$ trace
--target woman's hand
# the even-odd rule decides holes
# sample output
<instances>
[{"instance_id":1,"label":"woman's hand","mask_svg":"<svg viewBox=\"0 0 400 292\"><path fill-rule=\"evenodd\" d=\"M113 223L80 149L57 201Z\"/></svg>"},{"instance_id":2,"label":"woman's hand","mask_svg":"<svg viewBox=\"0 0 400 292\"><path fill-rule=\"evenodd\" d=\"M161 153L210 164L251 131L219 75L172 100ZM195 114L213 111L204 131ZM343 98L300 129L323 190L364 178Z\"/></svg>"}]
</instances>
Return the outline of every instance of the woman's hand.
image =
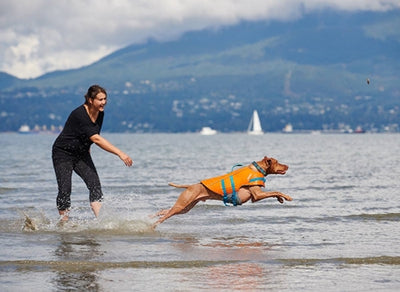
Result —
<instances>
[{"instance_id":1,"label":"woman's hand","mask_svg":"<svg viewBox=\"0 0 400 292\"><path fill-rule=\"evenodd\" d=\"M129 167L132 166L133 162L131 158L126 154L123 151L119 156L119 157L125 164L125 165Z\"/></svg>"}]
</instances>

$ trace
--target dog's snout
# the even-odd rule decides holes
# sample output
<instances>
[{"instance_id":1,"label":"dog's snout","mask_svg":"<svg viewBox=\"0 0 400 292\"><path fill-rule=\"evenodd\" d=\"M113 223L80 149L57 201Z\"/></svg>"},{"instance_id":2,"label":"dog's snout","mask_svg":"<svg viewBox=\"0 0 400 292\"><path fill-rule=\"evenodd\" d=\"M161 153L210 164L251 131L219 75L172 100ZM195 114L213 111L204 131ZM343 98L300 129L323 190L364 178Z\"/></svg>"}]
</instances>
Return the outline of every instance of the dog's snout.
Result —
<instances>
[{"instance_id":1,"label":"dog's snout","mask_svg":"<svg viewBox=\"0 0 400 292\"><path fill-rule=\"evenodd\" d=\"M289 167L288 165L283 164L279 164L279 166L277 170L277 173L281 174L285 174Z\"/></svg>"}]
</instances>

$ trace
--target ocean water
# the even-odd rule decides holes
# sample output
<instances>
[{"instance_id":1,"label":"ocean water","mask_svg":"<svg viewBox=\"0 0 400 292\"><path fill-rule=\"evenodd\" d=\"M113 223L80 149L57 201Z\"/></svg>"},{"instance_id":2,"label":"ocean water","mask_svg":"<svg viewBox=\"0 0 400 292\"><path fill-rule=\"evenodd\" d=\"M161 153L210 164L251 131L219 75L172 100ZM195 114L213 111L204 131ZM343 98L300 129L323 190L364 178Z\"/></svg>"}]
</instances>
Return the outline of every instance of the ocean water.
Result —
<instances>
[{"instance_id":1,"label":"ocean water","mask_svg":"<svg viewBox=\"0 0 400 292\"><path fill-rule=\"evenodd\" d=\"M73 176L71 221L60 227L55 202L57 188L51 160L51 146L56 136L49 134L27 135L4 133L0 135L0 291L7 291L225 291L380 291L399 291L400 285L400 134L321 135L299 134L266 134L262 136L249 136L245 134L219 134L211 137L194 134L103 134L107 139L131 155L135 166L128 168L116 157L94 146L91 151L102 182L105 199L100 218L94 219L89 207L87 190L80 178ZM292 196L294 201L279 204L275 198L236 207L225 207L222 202L213 201L201 202L186 214L174 216L152 230L151 225L156 219L150 216L159 210L173 205L181 190L168 186L168 182L185 184L229 172L235 163L248 164L265 156L271 156L290 166L287 175L267 176L266 190L277 190ZM32 220L38 230L24 230L26 217Z\"/></svg>"}]
</instances>

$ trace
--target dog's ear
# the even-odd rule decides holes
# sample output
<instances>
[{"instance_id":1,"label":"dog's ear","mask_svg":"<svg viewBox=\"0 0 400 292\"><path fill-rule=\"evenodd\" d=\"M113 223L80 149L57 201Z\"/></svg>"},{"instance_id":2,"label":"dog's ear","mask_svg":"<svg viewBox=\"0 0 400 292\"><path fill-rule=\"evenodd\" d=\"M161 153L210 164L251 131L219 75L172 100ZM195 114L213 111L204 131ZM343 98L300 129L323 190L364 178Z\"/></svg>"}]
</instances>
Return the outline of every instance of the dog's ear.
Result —
<instances>
[{"instance_id":1,"label":"dog's ear","mask_svg":"<svg viewBox=\"0 0 400 292\"><path fill-rule=\"evenodd\" d=\"M271 159L266 156L263 158L263 162L265 163L266 167L267 170L271 165Z\"/></svg>"}]
</instances>

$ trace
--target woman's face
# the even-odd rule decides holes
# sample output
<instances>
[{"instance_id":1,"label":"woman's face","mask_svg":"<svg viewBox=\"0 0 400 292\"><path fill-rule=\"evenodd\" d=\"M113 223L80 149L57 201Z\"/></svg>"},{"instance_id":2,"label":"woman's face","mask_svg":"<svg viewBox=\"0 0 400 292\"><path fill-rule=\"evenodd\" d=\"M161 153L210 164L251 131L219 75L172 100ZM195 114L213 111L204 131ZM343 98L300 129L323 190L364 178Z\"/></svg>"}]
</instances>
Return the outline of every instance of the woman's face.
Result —
<instances>
[{"instance_id":1,"label":"woman's face","mask_svg":"<svg viewBox=\"0 0 400 292\"><path fill-rule=\"evenodd\" d=\"M96 95L96 97L92 100L91 101L91 106L95 109L99 111L104 111L104 108L107 103L107 96L103 93L101 92Z\"/></svg>"}]
</instances>

